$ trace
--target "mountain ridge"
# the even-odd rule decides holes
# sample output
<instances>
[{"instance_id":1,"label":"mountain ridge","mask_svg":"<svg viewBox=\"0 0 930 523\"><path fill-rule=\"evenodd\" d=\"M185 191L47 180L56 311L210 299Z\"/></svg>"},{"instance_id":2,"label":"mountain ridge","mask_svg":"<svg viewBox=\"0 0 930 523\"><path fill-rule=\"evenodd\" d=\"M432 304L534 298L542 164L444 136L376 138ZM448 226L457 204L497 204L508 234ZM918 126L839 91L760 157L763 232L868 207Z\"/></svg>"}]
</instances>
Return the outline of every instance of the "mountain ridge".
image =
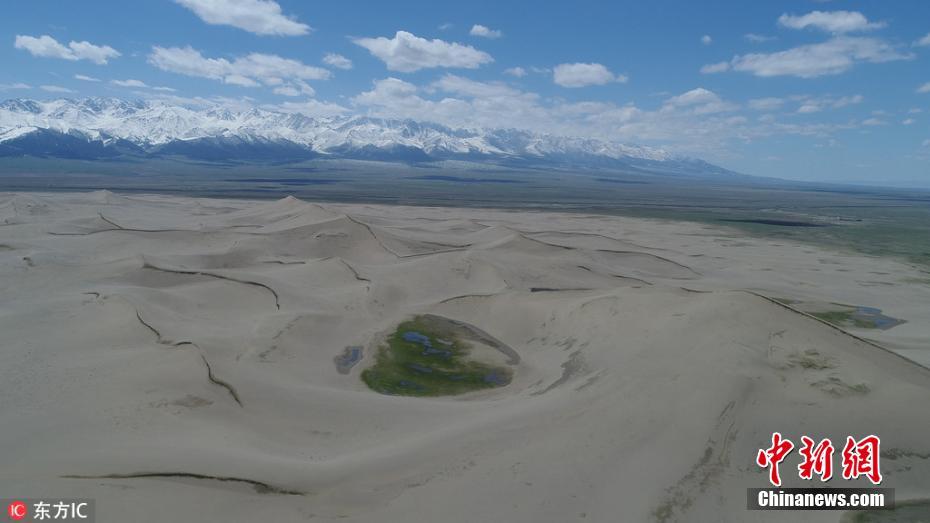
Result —
<instances>
[{"instance_id":1,"label":"mountain ridge","mask_svg":"<svg viewBox=\"0 0 930 523\"><path fill-rule=\"evenodd\" d=\"M79 99L62 98L53 100L11 99L0 102L0 157L30 156L95 160L122 156L155 157L181 156L208 161L299 161L311 159L356 159L408 163L454 160L513 166L562 167L597 169L644 168L681 174L733 175L737 174L699 159L674 155L659 148L594 139L546 134L511 128L493 129L452 128L441 124L404 119L387 119L361 115L320 117L255 107L240 111L220 106L197 108L163 102L98 97Z\"/></svg>"}]
</instances>

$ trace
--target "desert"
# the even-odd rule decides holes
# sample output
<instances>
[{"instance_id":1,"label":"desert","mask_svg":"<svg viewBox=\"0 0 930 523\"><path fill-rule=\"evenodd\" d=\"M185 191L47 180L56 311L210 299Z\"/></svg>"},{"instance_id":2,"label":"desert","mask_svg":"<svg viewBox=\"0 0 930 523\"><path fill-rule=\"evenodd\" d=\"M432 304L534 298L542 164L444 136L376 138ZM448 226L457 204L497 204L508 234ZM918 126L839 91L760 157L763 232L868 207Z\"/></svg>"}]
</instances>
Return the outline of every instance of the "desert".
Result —
<instances>
[{"instance_id":1,"label":"desert","mask_svg":"<svg viewBox=\"0 0 930 523\"><path fill-rule=\"evenodd\" d=\"M6 449L0 480L3 491L95 499L99 521L203 520L246 521L780 521L784 513L746 510L746 487L766 487L766 472L753 461L775 431L798 438L881 435L883 487L892 487L901 506L925 507L930 489L930 347L930 288L919 265L742 234L734 229L703 224L587 214L306 202L292 197L276 200L213 199L100 191L80 193L0 193L0 331L2 339L0 448ZM443 347L475 345L474 360L506 372L472 389L437 381L403 392L413 373L380 393L363 381L394 331L396 341ZM794 521L840 521L842 512L790 512ZM416 321L440 334L417 334L397 326ZM785 461L786 486L808 486ZM870 486L861 477L849 486Z\"/></svg>"}]
</instances>

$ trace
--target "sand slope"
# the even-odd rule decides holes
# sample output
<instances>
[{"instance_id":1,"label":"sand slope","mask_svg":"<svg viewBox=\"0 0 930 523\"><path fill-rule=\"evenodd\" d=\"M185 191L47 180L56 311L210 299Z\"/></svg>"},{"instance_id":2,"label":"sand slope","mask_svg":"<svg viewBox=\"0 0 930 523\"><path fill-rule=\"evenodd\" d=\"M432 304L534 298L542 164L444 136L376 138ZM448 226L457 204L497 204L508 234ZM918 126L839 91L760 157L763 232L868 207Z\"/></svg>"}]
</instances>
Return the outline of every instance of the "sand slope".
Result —
<instances>
[{"instance_id":1,"label":"sand slope","mask_svg":"<svg viewBox=\"0 0 930 523\"><path fill-rule=\"evenodd\" d=\"M9 496L96 497L99 521L493 521L526 522L609 521L838 521L839 512L781 514L745 511L745 487L765 485L765 475L752 461L774 430L794 438L879 434L887 452L882 471L900 499L930 498L930 418L919 410L930 401L930 371L899 356L928 363L930 287L909 283L921 269L894 262L739 236L728 229L607 217L468 210L310 204L291 198L273 202L89 194L0 194L0 330L4 364L0 368L1 490ZM371 340L418 312L436 314L473 324L516 349L521 358L510 386L454 399L383 397L366 389L357 376L371 357ZM908 322L887 331L856 332L898 352L889 352L766 299L770 296L874 305ZM338 373L333 358L353 345L366 346L366 358L346 375ZM800 486L791 463L782 470L790 486Z\"/></svg>"}]
</instances>

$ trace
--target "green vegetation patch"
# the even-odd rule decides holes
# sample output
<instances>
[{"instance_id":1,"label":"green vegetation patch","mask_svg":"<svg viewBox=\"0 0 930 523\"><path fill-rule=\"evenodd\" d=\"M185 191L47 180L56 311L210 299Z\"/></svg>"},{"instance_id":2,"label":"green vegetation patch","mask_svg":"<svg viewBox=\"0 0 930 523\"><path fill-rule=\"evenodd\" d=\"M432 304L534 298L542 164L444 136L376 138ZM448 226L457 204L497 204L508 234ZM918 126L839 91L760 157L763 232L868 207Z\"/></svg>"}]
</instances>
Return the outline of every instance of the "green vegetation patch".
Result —
<instances>
[{"instance_id":1,"label":"green vegetation patch","mask_svg":"<svg viewBox=\"0 0 930 523\"><path fill-rule=\"evenodd\" d=\"M881 310L873 307L855 306L850 306L839 304L835 304L844 307L844 310L821 311L809 313L814 316L829 323L842 327L852 327L864 329L877 329L886 330L892 328L905 322L905 321L882 314Z\"/></svg>"},{"instance_id":2,"label":"green vegetation patch","mask_svg":"<svg viewBox=\"0 0 930 523\"><path fill-rule=\"evenodd\" d=\"M512 374L510 369L475 361L469 358L470 346L452 329L445 328L441 322L431 321L429 317L418 316L411 320L401 323L378 350L374 365L361 373L361 378L371 389L383 394L411 396L436 396L461 394L473 391L504 386L511 382Z\"/></svg>"},{"instance_id":3,"label":"green vegetation patch","mask_svg":"<svg viewBox=\"0 0 930 523\"><path fill-rule=\"evenodd\" d=\"M816 312L810 313L814 316L829 323L839 326L853 326L859 328L870 329L875 328L874 323L867 320L859 319L855 317L855 311L825 311L823 312Z\"/></svg>"}]
</instances>

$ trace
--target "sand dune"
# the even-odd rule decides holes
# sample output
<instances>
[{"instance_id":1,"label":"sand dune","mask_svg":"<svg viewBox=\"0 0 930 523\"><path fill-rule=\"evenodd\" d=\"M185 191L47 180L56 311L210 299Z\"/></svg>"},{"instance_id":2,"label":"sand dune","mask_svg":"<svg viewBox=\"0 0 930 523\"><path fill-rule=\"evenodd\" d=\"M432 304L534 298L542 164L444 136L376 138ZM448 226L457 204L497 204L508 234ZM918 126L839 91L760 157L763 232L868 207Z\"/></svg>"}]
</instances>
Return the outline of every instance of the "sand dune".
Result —
<instances>
[{"instance_id":1,"label":"sand dune","mask_svg":"<svg viewBox=\"0 0 930 523\"><path fill-rule=\"evenodd\" d=\"M922 269L902 263L753 238L701 225L582 215L307 203L293 198L271 202L98 194L0 194L0 326L4 363L0 368L1 488L6 494L96 498L98 521L342 521L349 522L786 521L784 513L746 511L746 486L766 486L766 474L753 463L757 451L773 433L834 438L875 433L883 438L885 483L901 500L930 498L930 418L921 409L930 399L930 359L930 286L915 284ZM509 385L448 399L377 395L358 378L386 331L417 314L433 314L472 325L517 352ZM836 329L790 305L801 300L872 306L906 322L886 330ZM361 347L365 356L344 374L333 361L349 347ZM791 521L839 521L839 512L791 513ZM808 486L785 468L786 486Z\"/></svg>"}]
</instances>

